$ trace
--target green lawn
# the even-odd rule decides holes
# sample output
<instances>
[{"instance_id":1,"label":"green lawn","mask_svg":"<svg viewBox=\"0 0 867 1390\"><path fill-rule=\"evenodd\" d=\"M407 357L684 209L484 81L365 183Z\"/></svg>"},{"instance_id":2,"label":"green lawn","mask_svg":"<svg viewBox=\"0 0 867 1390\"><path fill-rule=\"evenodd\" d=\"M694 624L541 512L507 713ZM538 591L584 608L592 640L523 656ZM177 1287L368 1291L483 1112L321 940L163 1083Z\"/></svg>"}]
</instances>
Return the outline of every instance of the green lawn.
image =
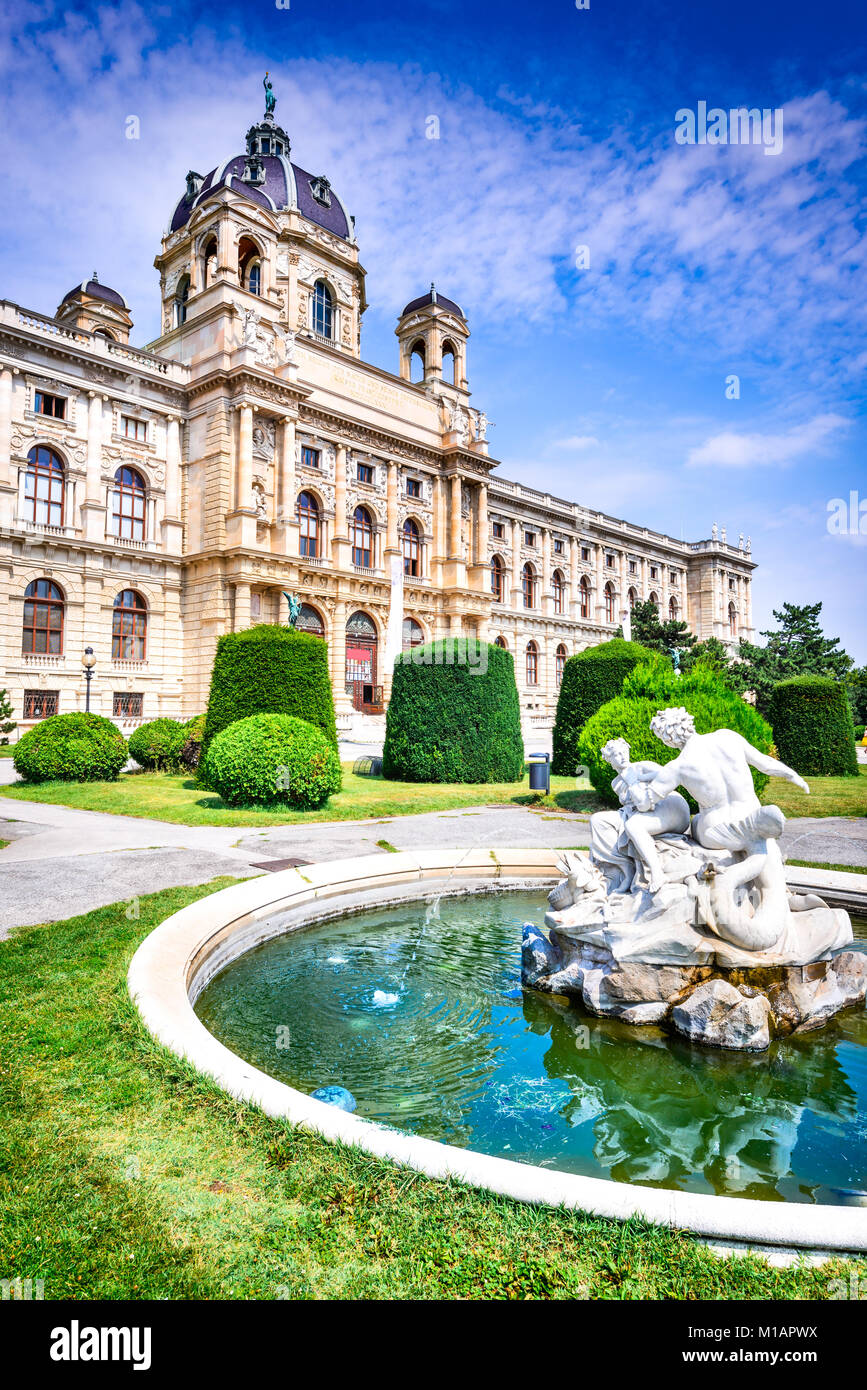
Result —
<instances>
[{"instance_id":1,"label":"green lawn","mask_svg":"<svg viewBox=\"0 0 867 1390\"><path fill-rule=\"evenodd\" d=\"M722 1261L689 1237L634 1222L624 1224L520 1204L449 1182L439 1183L296 1130L228 1097L152 1041L140 1022L125 989L125 972L134 947L161 919L230 880L206 886L171 890L140 899L137 921L119 903L66 922L21 929L0 946L0 1099L4 1121L0 1142L0 1236L5 1278L44 1279L44 1299L246 1299L313 1298L454 1299L823 1299L833 1278L849 1276L845 1261L814 1269L772 1270L755 1257Z\"/></svg>"},{"instance_id":2,"label":"green lawn","mask_svg":"<svg viewBox=\"0 0 867 1390\"><path fill-rule=\"evenodd\" d=\"M867 874L867 867L834 863L815 861L806 861L798 859L786 859L787 866L812 867L825 870L838 871Z\"/></svg>"},{"instance_id":3,"label":"green lawn","mask_svg":"<svg viewBox=\"0 0 867 1390\"><path fill-rule=\"evenodd\" d=\"M0 758L8 757L12 757L14 752L14 745L2 745L0 748Z\"/></svg>"},{"instance_id":4,"label":"green lawn","mask_svg":"<svg viewBox=\"0 0 867 1390\"><path fill-rule=\"evenodd\" d=\"M809 796L790 783L777 779L771 779L762 798L765 804L773 803L779 806L787 817L867 816L867 764L859 765L859 777L805 777L810 789Z\"/></svg>"},{"instance_id":5,"label":"green lawn","mask_svg":"<svg viewBox=\"0 0 867 1390\"><path fill-rule=\"evenodd\" d=\"M0 794L6 797L51 803L107 813L150 818L188 825L248 826L381 818L491 804L524 804L544 809L586 811L597 809L603 804L593 791L575 791L575 778L552 777L552 796L545 798L529 792L527 773L521 783L489 784L414 784L357 776L344 764L343 790L331 798L324 808L311 812L292 811L276 808L238 808L227 806L220 797L199 787L191 777L152 773L122 774L116 783L49 783L32 786L21 784L0 787Z\"/></svg>"}]
</instances>

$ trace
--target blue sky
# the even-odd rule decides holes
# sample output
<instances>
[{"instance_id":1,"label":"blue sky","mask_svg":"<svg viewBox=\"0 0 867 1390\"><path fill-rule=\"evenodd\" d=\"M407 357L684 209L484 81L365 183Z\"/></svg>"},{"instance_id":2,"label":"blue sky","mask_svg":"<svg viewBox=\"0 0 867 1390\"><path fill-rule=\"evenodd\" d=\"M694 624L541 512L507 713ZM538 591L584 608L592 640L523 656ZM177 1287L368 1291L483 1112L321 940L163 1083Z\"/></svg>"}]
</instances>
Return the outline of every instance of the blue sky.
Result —
<instances>
[{"instance_id":1,"label":"blue sky","mask_svg":"<svg viewBox=\"0 0 867 1390\"><path fill-rule=\"evenodd\" d=\"M785 601L823 601L825 625L864 664L867 537L828 534L827 503L854 491L867 502L865 401L867 274L867 22L862 3L809 3L592 0L588 11L567 0L536 3L356 3L292 0L289 10L264 1L243 6L20 4L0 17L0 112L5 186L0 215L1 296L51 314L65 291L94 269L128 297L141 344L158 332L157 278L151 262L189 167L203 172L243 146L243 133L262 108L262 73L269 68L296 162L328 175L355 215L371 305L364 319L364 357L396 370L395 316L431 280L462 303L471 321L470 386L493 422L491 447L508 475L689 540L708 536L712 522L752 535L758 627ZM783 108L783 147L775 156L752 144L680 145L674 140L677 110L709 106ZM125 139L127 116L139 116L140 139ZM740 398L725 397L730 374L740 377ZM439 117L439 140L424 136L430 115ZM578 268L580 246L589 247L589 266Z\"/></svg>"}]
</instances>

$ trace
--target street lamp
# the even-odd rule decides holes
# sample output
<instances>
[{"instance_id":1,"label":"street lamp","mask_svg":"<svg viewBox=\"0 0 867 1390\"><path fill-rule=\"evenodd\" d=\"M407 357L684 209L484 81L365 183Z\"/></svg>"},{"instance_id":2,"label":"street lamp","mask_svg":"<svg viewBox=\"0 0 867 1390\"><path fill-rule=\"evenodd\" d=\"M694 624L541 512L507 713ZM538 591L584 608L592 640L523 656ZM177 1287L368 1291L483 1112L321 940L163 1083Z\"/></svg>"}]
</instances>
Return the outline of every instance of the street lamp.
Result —
<instances>
[{"instance_id":1,"label":"street lamp","mask_svg":"<svg viewBox=\"0 0 867 1390\"><path fill-rule=\"evenodd\" d=\"M85 648L83 657L84 673L86 681L86 712L90 712L90 691L96 659L92 647L89 646Z\"/></svg>"}]
</instances>

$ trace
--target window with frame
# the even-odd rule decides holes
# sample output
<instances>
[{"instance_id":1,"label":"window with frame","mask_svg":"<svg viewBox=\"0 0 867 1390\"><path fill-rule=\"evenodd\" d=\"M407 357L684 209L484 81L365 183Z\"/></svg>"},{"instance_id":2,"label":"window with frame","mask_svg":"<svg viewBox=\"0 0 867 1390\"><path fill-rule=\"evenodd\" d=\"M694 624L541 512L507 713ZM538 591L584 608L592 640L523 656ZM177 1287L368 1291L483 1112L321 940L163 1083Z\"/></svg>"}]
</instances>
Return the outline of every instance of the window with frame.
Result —
<instances>
[{"instance_id":1,"label":"window with frame","mask_svg":"<svg viewBox=\"0 0 867 1390\"><path fill-rule=\"evenodd\" d=\"M609 584L605 586L604 597L605 622L613 623L615 618L615 596L613 586Z\"/></svg>"},{"instance_id":2,"label":"window with frame","mask_svg":"<svg viewBox=\"0 0 867 1390\"><path fill-rule=\"evenodd\" d=\"M728 584L729 591L734 591L736 587L736 582L734 577L729 577Z\"/></svg>"},{"instance_id":3,"label":"window with frame","mask_svg":"<svg viewBox=\"0 0 867 1390\"><path fill-rule=\"evenodd\" d=\"M736 609L734 603L730 603L728 610L729 626L729 633L731 638L736 638L738 627Z\"/></svg>"},{"instance_id":4,"label":"window with frame","mask_svg":"<svg viewBox=\"0 0 867 1390\"><path fill-rule=\"evenodd\" d=\"M40 720L57 715L59 707L59 690L29 690L25 689L23 701L23 719L28 720Z\"/></svg>"},{"instance_id":5,"label":"window with frame","mask_svg":"<svg viewBox=\"0 0 867 1390\"><path fill-rule=\"evenodd\" d=\"M555 570L552 579L553 608L555 615L563 615L564 611L565 589L565 584L563 575L559 570Z\"/></svg>"},{"instance_id":6,"label":"window with frame","mask_svg":"<svg viewBox=\"0 0 867 1390\"><path fill-rule=\"evenodd\" d=\"M586 562L590 560L591 556L590 548L586 546L581 546L581 561Z\"/></svg>"},{"instance_id":7,"label":"window with frame","mask_svg":"<svg viewBox=\"0 0 867 1390\"><path fill-rule=\"evenodd\" d=\"M316 282L312 298L312 326L315 333L328 339L333 339L333 297L329 288L325 282L321 280Z\"/></svg>"},{"instance_id":8,"label":"window with frame","mask_svg":"<svg viewBox=\"0 0 867 1390\"><path fill-rule=\"evenodd\" d=\"M561 643L557 647L555 655L555 677L557 689L561 686L563 678L567 657L567 653L565 645Z\"/></svg>"},{"instance_id":9,"label":"window with frame","mask_svg":"<svg viewBox=\"0 0 867 1390\"><path fill-rule=\"evenodd\" d=\"M59 586L43 577L32 582L25 588L22 625L22 655L62 655L64 626L65 603L64 596Z\"/></svg>"},{"instance_id":10,"label":"window with frame","mask_svg":"<svg viewBox=\"0 0 867 1390\"><path fill-rule=\"evenodd\" d=\"M649 600L653 605L657 610L659 606L659 601L658 594L652 591L649 596Z\"/></svg>"},{"instance_id":11,"label":"window with frame","mask_svg":"<svg viewBox=\"0 0 867 1390\"><path fill-rule=\"evenodd\" d=\"M579 585L580 603L580 616L584 619L590 618L591 596L590 582L585 575L581 580Z\"/></svg>"},{"instance_id":12,"label":"window with frame","mask_svg":"<svg viewBox=\"0 0 867 1390\"><path fill-rule=\"evenodd\" d=\"M420 556L421 548L419 527L413 519L407 517L403 527L403 546L404 572L406 576L416 577L420 576Z\"/></svg>"},{"instance_id":13,"label":"window with frame","mask_svg":"<svg viewBox=\"0 0 867 1390\"><path fill-rule=\"evenodd\" d=\"M66 419L66 397L60 396L37 390L34 395L34 413L49 416L56 419Z\"/></svg>"},{"instance_id":14,"label":"window with frame","mask_svg":"<svg viewBox=\"0 0 867 1390\"><path fill-rule=\"evenodd\" d=\"M360 463L357 466L357 478L359 482L372 485L374 482L374 469L372 465Z\"/></svg>"},{"instance_id":15,"label":"window with frame","mask_svg":"<svg viewBox=\"0 0 867 1390\"><path fill-rule=\"evenodd\" d=\"M143 598L137 591L128 589L122 591L115 596L113 607L112 640L112 660L133 660L144 661L146 654L147 622L147 609Z\"/></svg>"},{"instance_id":16,"label":"window with frame","mask_svg":"<svg viewBox=\"0 0 867 1390\"><path fill-rule=\"evenodd\" d=\"M656 580L658 577L658 566L652 565L650 567L650 576L651 580Z\"/></svg>"},{"instance_id":17,"label":"window with frame","mask_svg":"<svg viewBox=\"0 0 867 1390\"><path fill-rule=\"evenodd\" d=\"M679 606L676 598L672 597L669 602L669 618L673 621L677 621L679 617Z\"/></svg>"},{"instance_id":18,"label":"window with frame","mask_svg":"<svg viewBox=\"0 0 867 1390\"><path fill-rule=\"evenodd\" d=\"M114 692L113 697L113 716L123 718L134 718L141 717L143 713L143 693L137 692Z\"/></svg>"},{"instance_id":19,"label":"window with frame","mask_svg":"<svg viewBox=\"0 0 867 1390\"><path fill-rule=\"evenodd\" d=\"M563 539L555 538L553 545L554 553L561 556L564 552L564 544Z\"/></svg>"},{"instance_id":20,"label":"window with frame","mask_svg":"<svg viewBox=\"0 0 867 1390\"><path fill-rule=\"evenodd\" d=\"M406 478L406 495L411 498L420 499L422 494L422 489L420 480L413 478Z\"/></svg>"},{"instance_id":21,"label":"window with frame","mask_svg":"<svg viewBox=\"0 0 867 1390\"><path fill-rule=\"evenodd\" d=\"M628 591L627 598L628 606L630 610L633 609L637 600L637 592L632 586Z\"/></svg>"},{"instance_id":22,"label":"window with frame","mask_svg":"<svg viewBox=\"0 0 867 1390\"><path fill-rule=\"evenodd\" d=\"M606 568L614 568L615 564L615 555L610 552L606 554Z\"/></svg>"},{"instance_id":23,"label":"window with frame","mask_svg":"<svg viewBox=\"0 0 867 1390\"><path fill-rule=\"evenodd\" d=\"M364 507L357 507L354 512L352 528L352 562L354 566L362 568L371 568L373 531L370 515Z\"/></svg>"},{"instance_id":24,"label":"window with frame","mask_svg":"<svg viewBox=\"0 0 867 1390\"><path fill-rule=\"evenodd\" d=\"M65 477L65 467L59 456L51 448L41 445L30 450L25 475L24 502L24 519L39 525L64 526Z\"/></svg>"},{"instance_id":25,"label":"window with frame","mask_svg":"<svg viewBox=\"0 0 867 1390\"><path fill-rule=\"evenodd\" d=\"M538 648L535 642L531 641L527 644L526 653L526 684L529 686L534 686L538 684L539 663L539 657Z\"/></svg>"},{"instance_id":26,"label":"window with frame","mask_svg":"<svg viewBox=\"0 0 867 1390\"><path fill-rule=\"evenodd\" d=\"M536 608L537 581L535 571L530 563L524 565L522 573L522 582L523 604L526 610Z\"/></svg>"},{"instance_id":27,"label":"window with frame","mask_svg":"<svg viewBox=\"0 0 867 1390\"><path fill-rule=\"evenodd\" d=\"M419 622L410 616L406 616L403 620L402 631L402 650L406 650L424 644L424 632Z\"/></svg>"},{"instance_id":28,"label":"window with frame","mask_svg":"<svg viewBox=\"0 0 867 1390\"><path fill-rule=\"evenodd\" d=\"M502 635L498 635L495 640L494 644L498 647L503 650L508 650L508 645L506 639Z\"/></svg>"},{"instance_id":29,"label":"window with frame","mask_svg":"<svg viewBox=\"0 0 867 1390\"><path fill-rule=\"evenodd\" d=\"M524 533L524 542L527 547L535 548L536 544L536 533L527 529Z\"/></svg>"},{"instance_id":30,"label":"window with frame","mask_svg":"<svg viewBox=\"0 0 867 1390\"><path fill-rule=\"evenodd\" d=\"M671 570L669 576L670 584L674 586L678 584L678 572L675 570Z\"/></svg>"},{"instance_id":31,"label":"window with frame","mask_svg":"<svg viewBox=\"0 0 867 1390\"><path fill-rule=\"evenodd\" d=\"M140 472L125 465L116 470L112 495L112 535L118 538L139 541L146 540L146 486Z\"/></svg>"},{"instance_id":32,"label":"window with frame","mask_svg":"<svg viewBox=\"0 0 867 1390\"><path fill-rule=\"evenodd\" d=\"M304 491L299 494L297 505L297 516L299 527L299 552L302 557L317 558L319 553L318 543L320 522L319 513L319 505L315 496L309 492Z\"/></svg>"},{"instance_id":33,"label":"window with frame","mask_svg":"<svg viewBox=\"0 0 867 1390\"><path fill-rule=\"evenodd\" d=\"M630 560L628 563L628 570L630 575L636 575L638 567L636 561Z\"/></svg>"},{"instance_id":34,"label":"window with frame","mask_svg":"<svg viewBox=\"0 0 867 1390\"><path fill-rule=\"evenodd\" d=\"M505 527L504 523L495 520L492 524L492 534L495 539L503 540L505 536Z\"/></svg>"},{"instance_id":35,"label":"window with frame","mask_svg":"<svg viewBox=\"0 0 867 1390\"><path fill-rule=\"evenodd\" d=\"M121 432L124 437L140 442L145 442L147 438L147 425L145 421L134 417L124 415L121 418Z\"/></svg>"},{"instance_id":36,"label":"window with frame","mask_svg":"<svg viewBox=\"0 0 867 1390\"><path fill-rule=\"evenodd\" d=\"M301 448L301 465L311 468L320 469L320 450L306 445Z\"/></svg>"},{"instance_id":37,"label":"window with frame","mask_svg":"<svg viewBox=\"0 0 867 1390\"><path fill-rule=\"evenodd\" d=\"M504 562L500 556L494 555L491 560L491 591L495 601L501 603L505 601L505 581L506 571Z\"/></svg>"}]
</instances>

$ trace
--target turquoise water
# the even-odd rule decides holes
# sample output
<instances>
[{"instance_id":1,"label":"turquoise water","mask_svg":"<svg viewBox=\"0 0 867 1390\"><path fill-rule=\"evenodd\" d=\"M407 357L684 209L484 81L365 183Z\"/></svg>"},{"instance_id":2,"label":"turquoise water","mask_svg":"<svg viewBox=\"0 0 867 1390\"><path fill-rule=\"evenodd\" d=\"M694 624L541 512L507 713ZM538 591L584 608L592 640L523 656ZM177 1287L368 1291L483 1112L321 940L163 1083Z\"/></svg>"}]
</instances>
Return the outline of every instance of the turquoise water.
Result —
<instances>
[{"instance_id":1,"label":"turquoise water","mask_svg":"<svg viewBox=\"0 0 867 1390\"><path fill-rule=\"evenodd\" d=\"M357 1100L357 1114L420 1135L555 1169L682 1190L816 1203L847 1203L867 1188L867 1016L862 1010L842 1016L816 1034L776 1042L761 1056L715 1053L675 1041L655 1028L632 1028L531 993L512 1000L505 993L519 984L522 922L543 920L542 892L469 896L375 911L272 940L239 959L213 980L196 1003L198 1017L226 1046L264 1071L307 1093L329 1083L347 1087ZM867 944L867 923L859 923L855 934Z\"/></svg>"}]
</instances>

